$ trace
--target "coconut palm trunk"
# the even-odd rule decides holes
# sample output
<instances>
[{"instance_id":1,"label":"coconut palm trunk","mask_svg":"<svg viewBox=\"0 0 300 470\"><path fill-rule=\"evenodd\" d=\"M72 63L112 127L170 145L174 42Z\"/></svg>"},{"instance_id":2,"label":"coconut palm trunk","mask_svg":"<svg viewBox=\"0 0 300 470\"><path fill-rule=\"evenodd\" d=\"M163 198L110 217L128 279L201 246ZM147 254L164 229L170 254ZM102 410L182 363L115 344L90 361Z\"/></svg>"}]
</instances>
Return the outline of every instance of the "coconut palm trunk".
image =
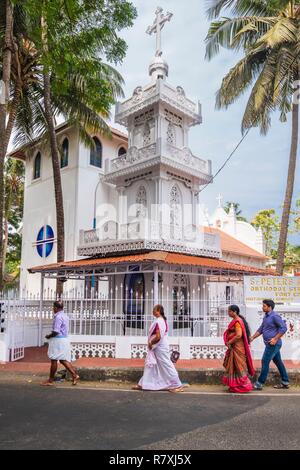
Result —
<instances>
[{"instance_id":1,"label":"coconut palm trunk","mask_svg":"<svg viewBox=\"0 0 300 470\"><path fill-rule=\"evenodd\" d=\"M48 128L52 161L56 209L56 222L57 244L57 262L61 262L64 261L64 219L63 196L61 178L60 163L59 152L58 148L54 122L51 109L51 92L50 77L48 73L44 71L44 106L45 116ZM58 280L56 288L58 297L63 293L63 284Z\"/></svg>"},{"instance_id":2,"label":"coconut palm trunk","mask_svg":"<svg viewBox=\"0 0 300 470\"><path fill-rule=\"evenodd\" d=\"M11 62L13 42L12 40L13 30L13 7L10 1L6 0L6 24L3 53L2 79L4 87L4 102L0 103L0 293L3 289L3 245L4 229L3 225L4 213L4 161L7 149L5 145L6 123L7 107L9 99L9 86L11 70Z\"/></svg>"},{"instance_id":3,"label":"coconut palm trunk","mask_svg":"<svg viewBox=\"0 0 300 470\"><path fill-rule=\"evenodd\" d=\"M287 180L285 197L282 215L279 241L277 259L276 270L279 275L283 275L284 265L285 251L286 247L288 231L290 213L292 201L294 186L297 156L298 145L299 119L299 103L293 103L292 116L292 137Z\"/></svg>"},{"instance_id":4,"label":"coconut palm trunk","mask_svg":"<svg viewBox=\"0 0 300 470\"><path fill-rule=\"evenodd\" d=\"M54 121L52 113L51 98L51 88L50 73L45 66L43 73L44 95L44 110L49 136L53 173L55 198L56 210L56 225L57 247L57 262L63 262L65 257L64 250L64 217L63 196L61 179L60 162L57 140ZM41 17L42 39L44 54L47 55L48 53L47 26L47 22L45 17ZM57 296L60 297L63 291L63 283L57 280L56 291Z\"/></svg>"}]
</instances>

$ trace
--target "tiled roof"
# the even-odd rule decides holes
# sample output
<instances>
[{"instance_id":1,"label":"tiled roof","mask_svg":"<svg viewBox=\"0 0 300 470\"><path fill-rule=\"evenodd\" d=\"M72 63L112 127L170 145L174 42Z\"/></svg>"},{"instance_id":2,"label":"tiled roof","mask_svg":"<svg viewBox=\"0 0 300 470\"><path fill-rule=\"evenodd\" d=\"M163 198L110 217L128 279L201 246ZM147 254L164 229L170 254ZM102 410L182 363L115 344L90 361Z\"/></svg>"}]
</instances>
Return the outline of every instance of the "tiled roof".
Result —
<instances>
[{"instance_id":1,"label":"tiled roof","mask_svg":"<svg viewBox=\"0 0 300 470\"><path fill-rule=\"evenodd\" d=\"M221 243L221 248L222 252L227 252L245 256L267 260L268 257L257 251L240 241L228 234L221 230L217 228L211 227L200 227L204 229L205 233L215 233L220 235Z\"/></svg>"},{"instance_id":2,"label":"tiled roof","mask_svg":"<svg viewBox=\"0 0 300 470\"><path fill-rule=\"evenodd\" d=\"M276 274L273 270L262 269L231 263L221 260L181 254L159 251L154 251L148 253L119 256L102 258L77 260L58 263L41 266L33 267L28 270L31 273L57 271L61 269L70 269L93 268L103 265L111 265L125 263L134 263L154 261L162 262L175 265L186 265L203 267L247 273L260 274Z\"/></svg>"}]
</instances>

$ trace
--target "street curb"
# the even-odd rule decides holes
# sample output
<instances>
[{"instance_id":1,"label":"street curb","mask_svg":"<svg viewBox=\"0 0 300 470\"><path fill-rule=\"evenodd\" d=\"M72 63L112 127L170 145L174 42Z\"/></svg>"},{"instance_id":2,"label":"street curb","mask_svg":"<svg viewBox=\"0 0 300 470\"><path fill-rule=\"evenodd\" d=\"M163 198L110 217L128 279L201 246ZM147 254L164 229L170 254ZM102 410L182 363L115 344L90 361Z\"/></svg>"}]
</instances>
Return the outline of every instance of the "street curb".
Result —
<instances>
[{"instance_id":1,"label":"street curb","mask_svg":"<svg viewBox=\"0 0 300 470\"><path fill-rule=\"evenodd\" d=\"M118 382L130 382L137 383L143 374L143 368L139 367L117 368L102 367L100 368L89 368L83 367L77 369L82 381L98 381L103 382L107 381ZM224 374L224 369L180 369L179 367L178 371L181 381L191 384L216 385L221 383L221 380ZM291 384L296 385L300 385L300 371L291 368L288 372ZM280 382L280 377L277 371L270 370L266 385L273 385ZM258 377L260 370L257 368L254 380Z\"/></svg>"}]
</instances>

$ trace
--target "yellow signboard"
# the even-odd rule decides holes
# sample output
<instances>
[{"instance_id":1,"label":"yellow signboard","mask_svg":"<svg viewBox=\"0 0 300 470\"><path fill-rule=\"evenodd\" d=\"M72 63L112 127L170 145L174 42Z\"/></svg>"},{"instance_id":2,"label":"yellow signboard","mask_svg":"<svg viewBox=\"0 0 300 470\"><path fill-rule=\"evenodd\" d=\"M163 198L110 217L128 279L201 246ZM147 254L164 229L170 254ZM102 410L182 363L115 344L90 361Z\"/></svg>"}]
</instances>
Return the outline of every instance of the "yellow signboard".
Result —
<instances>
[{"instance_id":1,"label":"yellow signboard","mask_svg":"<svg viewBox=\"0 0 300 470\"><path fill-rule=\"evenodd\" d=\"M246 304L259 304L265 299L270 299L277 303L285 304L296 303L300 303L300 276L286 277L288 276L244 276L244 298Z\"/></svg>"}]
</instances>

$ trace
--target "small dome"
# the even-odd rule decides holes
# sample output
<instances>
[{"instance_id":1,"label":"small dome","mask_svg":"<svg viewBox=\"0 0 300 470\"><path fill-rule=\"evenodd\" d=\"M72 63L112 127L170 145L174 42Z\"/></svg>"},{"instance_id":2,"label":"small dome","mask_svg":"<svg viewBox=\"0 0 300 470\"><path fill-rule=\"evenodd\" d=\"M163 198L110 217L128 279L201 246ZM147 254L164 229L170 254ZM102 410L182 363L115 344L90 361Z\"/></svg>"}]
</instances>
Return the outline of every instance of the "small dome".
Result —
<instances>
[{"instance_id":1,"label":"small dome","mask_svg":"<svg viewBox=\"0 0 300 470\"><path fill-rule=\"evenodd\" d=\"M162 56L155 56L153 60L151 62L149 66L149 75L154 77L156 80L160 75L164 78L168 76L168 72L169 68L167 63L165 59L162 58Z\"/></svg>"}]
</instances>

